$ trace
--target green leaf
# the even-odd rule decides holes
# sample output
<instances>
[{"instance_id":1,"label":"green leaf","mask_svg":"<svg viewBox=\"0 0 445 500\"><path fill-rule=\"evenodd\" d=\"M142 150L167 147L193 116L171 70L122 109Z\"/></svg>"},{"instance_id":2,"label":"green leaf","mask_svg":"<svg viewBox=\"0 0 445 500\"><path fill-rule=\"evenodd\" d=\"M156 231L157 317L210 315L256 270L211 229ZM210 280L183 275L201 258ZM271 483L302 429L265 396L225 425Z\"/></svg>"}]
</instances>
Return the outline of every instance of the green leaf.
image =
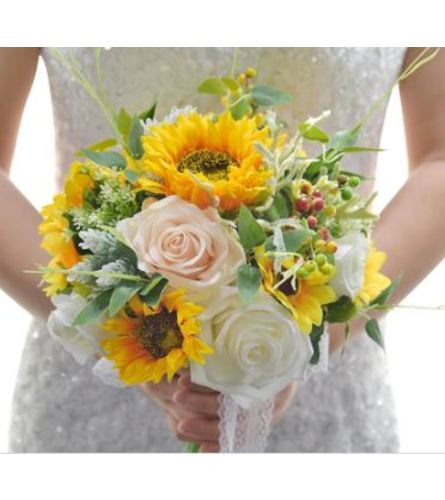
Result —
<instances>
[{"instance_id":1,"label":"green leaf","mask_svg":"<svg viewBox=\"0 0 445 500\"><path fill-rule=\"evenodd\" d=\"M319 362L320 354L319 343L323 334L324 330L324 325L323 323L319 326L314 325L310 334L310 339L313 349L313 354L310 360L310 364L316 364Z\"/></svg>"},{"instance_id":2,"label":"green leaf","mask_svg":"<svg viewBox=\"0 0 445 500\"><path fill-rule=\"evenodd\" d=\"M299 130L301 134L305 139L319 142L326 143L329 141L329 136L321 129L314 125L311 125L307 123L303 123L299 125Z\"/></svg>"},{"instance_id":3,"label":"green leaf","mask_svg":"<svg viewBox=\"0 0 445 500\"><path fill-rule=\"evenodd\" d=\"M240 87L240 85L238 81L233 78L229 77L222 77L221 79L229 90L233 92L237 91Z\"/></svg>"},{"instance_id":4,"label":"green leaf","mask_svg":"<svg viewBox=\"0 0 445 500\"><path fill-rule=\"evenodd\" d=\"M137 115L134 115L132 119L131 126L129 134L128 145L131 153L134 158L137 159L141 158L144 152L141 142L141 136L143 133L143 128L140 119Z\"/></svg>"},{"instance_id":5,"label":"green leaf","mask_svg":"<svg viewBox=\"0 0 445 500\"><path fill-rule=\"evenodd\" d=\"M103 152L97 152L86 150L82 150L82 154L97 164L100 165L121 170L125 169L127 164L126 159L122 155L118 153L113 151Z\"/></svg>"},{"instance_id":6,"label":"green leaf","mask_svg":"<svg viewBox=\"0 0 445 500\"><path fill-rule=\"evenodd\" d=\"M242 205L239 211L239 218L238 231L241 243L244 249L247 251L265 242L266 236L264 230L255 219L249 209Z\"/></svg>"},{"instance_id":7,"label":"green leaf","mask_svg":"<svg viewBox=\"0 0 445 500\"><path fill-rule=\"evenodd\" d=\"M139 114L139 118L145 123L148 119L152 119L154 118L157 105L157 101L155 101L150 108L143 112Z\"/></svg>"},{"instance_id":8,"label":"green leaf","mask_svg":"<svg viewBox=\"0 0 445 500\"><path fill-rule=\"evenodd\" d=\"M384 305L389 299L393 293L400 283L401 279L401 276L398 276L392 281L390 285L379 294L374 300L370 302L370 306L376 305L376 304L380 305Z\"/></svg>"},{"instance_id":9,"label":"green leaf","mask_svg":"<svg viewBox=\"0 0 445 500\"><path fill-rule=\"evenodd\" d=\"M288 198L284 194L279 192L275 196L272 204L265 212L265 217L270 221L275 221L282 218L286 218L290 216L291 212L291 204Z\"/></svg>"},{"instance_id":10,"label":"green leaf","mask_svg":"<svg viewBox=\"0 0 445 500\"><path fill-rule=\"evenodd\" d=\"M124 281L113 290L108 307L108 312L111 317L115 316L120 310L136 293L141 287L141 284L137 282Z\"/></svg>"},{"instance_id":11,"label":"green leaf","mask_svg":"<svg viewBox=\"0 0 445 500\"><path fill-rule=\"evenodd\" d=\"M262 281L262 276L260 270L256 267L252 266L248 264L242 264L238 269L237 273L238 281L237 281L240 294L243 302L247 305L253 301Z\"/></svg>"},{"instance_id":12,"label":"green leaf","mask_svg":"<svg viewBox=\"0 0 445 500\"><path fill-rule=\"evenodd\" d=\"M140 291L140 295L143 296L147 295L154 287L164 279L165 279L161 274L157 273L151 277L151 278L150 282Z\"/></svg>"},{"instance_id":13,"label":"green leaf","mask_svg":"<svg viewBox=\"0 0 445 500\"><path fill-rule=\"evenodd\" d=\"M99 152L104 151L116 145L117 143L118 142L114 139L108 139L104 140L89 146L85 149L92 151ZM84 153L80 150L75 153L76 156L84 156Z\"/></svg>"},{"instance_id":14,"label":"green leaf","mask_svg":"<svg viewBox=\"0 0 445 500\"><path fill-rule=\"evenodd\" d=\"M226 85L222 79L218 77L211 77L206 79L199 85L198 90L199 92L223 96L227 94L227 89Z\"/></svg>"},{"instance_id":15,"label":"green leaf","mask_svg":"<svg viewBox=\"0 0 445 500\"><path fill-rule=\"evenodd\" d=\"M73 322L73 326L81 326L98 320L106 310L109 304L111 296L113 292L112 288L103 292L97 296L84 307L76 317Z\"/></svg>"},{"instance_id":16,"label":"green leaf","mask_svg":"<svg viewBox=\"0 0 445 500\"><path fill-rule=\"evenodd\" d=\"M240 119L249 112L249 103L248 101L249 97L247 96L242 96L236 103L236 104L230 106L230 108L229 108L233 118L236 120Z\"/></svg>"},{"instance_id":17,"label":"green leaf","mask_svg":"<svg viewBox=\"0 0 445 500\"><path fill-rule=\"evenodd\" d=\"M296 252L299 250L303 243L311 233L308 229L302 227L298 228L284 232L283 235L283 239L286 251L291 252Z\"/></svg>"},{"instance_id":18,"label":"green leaf","mask_svg":"<svg viewBox=\"0 0 445 500\"><path fill-rule=\"evenodd\" d=\"M134 183L139 177L138 173L133 170L129 169L126 169L125 171L125 175L128 181L132 183Z\"/></svg>"},{"instance_id":19,"label":"green leaf","mask_svg":"<svg viewBox=\"0 0 445 500\"><path fill-rule=\"evenodd\" d=\"M117 119L117 126L119 131L124 139L127 140L129 135L132 121L132 119L129 113L123 108L121 108L118 114Z\"/></svg>"},{"instance_id":20,"label":"green leaf","mask_svg":"<svg viewBox=\"0 0 445 500\"><path fill-rule=\"evenodd\" d=\"M355 145L358 139L359 133L349 130L341 130L334 134L331 138L328 146L338 151L343 151L347 148L349 148Z\"/></svg>"},{"instance_id":21,"label":"green leaf","mask_svg":"<svg viewBox=\"0 0 445 500\"><path fill-rule=\"evenodd\" d=\"M156 307L159 303L161 297L168 283L167 279L162 277L152 288L141 297L144 302L148 305L152 307Z\"/></svg>"},{"instance_id":22,"label":"green leaf","mask_svg":"<svg viewBox=\"0 0 445 500\"><path fill-rule=\"evenodd\" d=\"M327 313L326 320L330 323L343 323L348 321L356 315L357 310L350 298L346 296L341 296L336 302L332 303L327 306Z\"/></svg>"},{"instance_id":23,"label":"green leaf","mask_svg":"<svg viewBox=\"0 0 445 500\"><path fill-rule=\"evenodd\" d=\"M373 340L384 350L385 350L384 339L379 327L378 323L375 319L371 319L366 322L365 327L366 332L369 337Z\"/></svg>"},{"instance_id":24,"label":"green leaf","mask_svg":"<svg viewBox=\"0 0 445 500\"><path fill-rule=\"evenodd\" d=\"M279 104L283 104L291 102L293 98L290 94L266 85L257 85L253 87L251 94L256 104L260 105L269 106Z\"/></svg>"}]
</instances>

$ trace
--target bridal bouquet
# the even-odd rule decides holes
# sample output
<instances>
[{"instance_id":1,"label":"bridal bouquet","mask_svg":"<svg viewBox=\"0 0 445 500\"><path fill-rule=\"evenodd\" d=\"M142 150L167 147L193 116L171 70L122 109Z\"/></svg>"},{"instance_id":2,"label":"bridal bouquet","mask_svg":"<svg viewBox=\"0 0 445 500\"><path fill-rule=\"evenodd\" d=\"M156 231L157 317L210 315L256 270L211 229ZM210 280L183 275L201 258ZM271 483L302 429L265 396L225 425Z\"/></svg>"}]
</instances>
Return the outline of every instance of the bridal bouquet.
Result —
<instances>
[{"instance_id":1,"label":"bridal bouquet","mask_svg":"<svg viewBox=\"0 0 445 500\"><path fill-rule=\"evenodd\" d=\"M86 79L73 58L55 53L91 95L99 101L112 127L114 137L79 151L64 184L64 188L43 211L42 246L53 256L48 266L40 269L55 307L48 321L49 332L81 363L94 359L94 373L107 383L124 386L172 379L180 368L190 367L192 381L221 393L221 447L222 451L260 450L265 444L274 396L292 380L303 380L326 356L328 323L343 323L348 336L348 321L386 303L395 285L380 272L386 256L374 246L371 236L375 216L369 211L374 195L363 197L358 188L366 179L341 167L344 156L372 149L357 145L361 125L328 136L319 125L330 113L306 120L291 131L282 124L272 107L289 102L291 96L275 88L255 83L257 73L251 67L238 76L213 77L205 80L198 90L220 96L223 110L205 114L190 106L175 108L165 117L155 118L156 104L144 112L131 115L124 109L114 112L104 94ZM374 341L383 344L377 321L368 319L365 330ZM307 141L320 144L318 155L307 154Z\"/></svg>"}]
</instances>

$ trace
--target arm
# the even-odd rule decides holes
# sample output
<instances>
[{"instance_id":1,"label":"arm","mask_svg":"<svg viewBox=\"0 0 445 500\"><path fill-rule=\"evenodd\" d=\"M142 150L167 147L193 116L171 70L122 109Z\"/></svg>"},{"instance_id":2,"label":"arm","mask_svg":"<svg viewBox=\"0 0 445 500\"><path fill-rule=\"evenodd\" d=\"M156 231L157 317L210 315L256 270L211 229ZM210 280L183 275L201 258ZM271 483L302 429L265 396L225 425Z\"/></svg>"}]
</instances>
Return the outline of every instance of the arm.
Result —
<instances>
[{"instance_id":1,"label":"arm","mask_svg":"<svg viewBox=\"0 0 445 500\"><path fill-rule=\"evenodd\" d=\"M22 272L23 270L35 268L36 263L44 263L48 261L48 256L40 247L40 239L37 228L41 218L38 212L24 196L20 193L7 176L10 168L23 109L34 77L38 58L38 49L32 48L19 49L3 47L0 51L0 114L2 118L2 131L0 135L0 248L2 249L0 263L0 286L13 298L36 317L45 318L51 309L51 303L38 288L39 276Z\"/></svg>"},{"instance_id":2,"label":"arm","mask_svg":"<svg viewBox=\"0 0 445 500\"><path fill-rule=\"evenodd\" d=\"M392 298L392 303L398 303L422 281L445 256L445 235L440 227L442 214L445 214L445 50L441 49L434 59L400 85L400 90L407 143L409 164L409 175L405 183L381 214L374 231L374 240L378 248L386 252L388 257L383 272L392 279L402 274L402 280ZM344 344L343 327L330 327L331 341L331 352L339 348ZM358 335L363 329L363 321L356 321L351 330L352 335ZM409 63L418 53L420 49L410 48L407 53L405 64Z\"/></svg>"}]
</instances>

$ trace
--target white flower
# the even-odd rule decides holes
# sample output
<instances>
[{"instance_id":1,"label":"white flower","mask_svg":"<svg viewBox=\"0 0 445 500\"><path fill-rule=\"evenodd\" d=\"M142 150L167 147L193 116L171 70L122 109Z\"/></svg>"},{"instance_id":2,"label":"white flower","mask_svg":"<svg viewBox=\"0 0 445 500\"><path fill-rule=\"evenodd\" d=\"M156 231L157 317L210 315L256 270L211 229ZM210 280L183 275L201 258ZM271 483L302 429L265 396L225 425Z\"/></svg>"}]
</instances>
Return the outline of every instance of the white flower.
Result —
<instances>
[{"instance_id":1,"label":"white flower","mask_svg":"<svg viewBox=\"0 0 445 500\"><path fill-rule=\"evenodd\" d=\"M246 407L257 401L263 401L273 396L286 386L290 381L302 378L308 366L313 350L309 337L301 332L289 312L270 296L264 292L259 292L254 302L247 306L242 304L237 287L221 287L216 294L207 301L205 311L199 316L202 326L201 339L214 349L214 354L207 357L205 365L191 364L191 374L193 382L231 395L241 406Z\"/></svg>"},{"instance_id":2,"label":"white flower","mask_svg":"<svg viewBox=\"0 0 445 500\"><path fill-rule=\"evenodd\" d=\"M74 293L67 295L63 294L52 297L52 301L56 308L51 313L48 319L48 329L51 335L68 351L73 355L77 362L83 364L94 355L101 353L100 342L108 335L96 325L89 325L81 327L72 326L73 321L86 304L86 300L82 297Z\"/></svg>"},{"instance_id":3,"label":"white flower","mask_svg":"<svg viewBox=\"0 0 445 500\"><path fill-rule=\"evenodd\" d=\"M245 253L235 235L224 226L217 210L211 207L202 210L176 196L170 196L158 201L154 202L131 218L121 220L117 225L117 229L136 253L138 260L138 268L148 274L160 273L167 278L173 287L184 287L192 293L204 290L210 294L212 288L232 283L236 277L237 268L245 261Z\"/></svg>"},{"instance_id":4,"label":"white flower","mask_svg":"<svg viewBox=\"0 0 445 500\"><path fill-rule=\"evenodd\" d=\"M339 247L335 255L335 261L336 273L330 284L334 289L339 297L345 295L353 299L363 286L365 265L369 249L369 244L368 240L364 234L360 232L352 232L335 241Z\"/></svg>"},{"instance_id":5,"label":"white flower","mask_svg":"<svg viewBox=\"0 0 445 500\"><path fill-rule=\"evenodd\" d=\"M190 105L187 105L181 108L174 107L170 110L169 114L165 116L163 120L159 122L155 119L148 119L142 123L144 130L144 134L148 135L152 126L157 125L168 124L172 124L176 122L179 116L186 116L196 111L196 108Z\"/></svg>"}]
</instances>

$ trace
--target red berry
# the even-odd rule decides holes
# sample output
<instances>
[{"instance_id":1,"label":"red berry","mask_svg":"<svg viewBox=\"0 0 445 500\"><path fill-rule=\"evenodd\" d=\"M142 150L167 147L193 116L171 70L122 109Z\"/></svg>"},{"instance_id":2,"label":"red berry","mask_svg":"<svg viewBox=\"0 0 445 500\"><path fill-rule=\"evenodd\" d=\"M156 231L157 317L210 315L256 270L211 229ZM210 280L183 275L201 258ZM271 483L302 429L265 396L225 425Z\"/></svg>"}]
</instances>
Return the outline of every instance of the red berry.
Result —
<instances>
[{"instance_id":1,"label":"red berry","mask_svg":"<svg viewBox=\"0 0 445 500\"><path fill-rule=\"evenodd\" d=\"M317 189L313 191L312 195L317 198L322 198L322 194L320 190Z\"/></svg>"},{"instance_id":2,"label":"red berry","mask_svg":"<svg viewBox=\"0 0 445 500\"><path fill-rule=\"evenodd\" d=\"M310 215L307 219L308 226L312 229L316 227L318 223L318 221L316 217L312 215Z\"/></svg>"},{"instance_id":3,"label":"red berry","mask_svg":"<svg viewBox=\"0 0 445 500\"><path fill-rule=\"evenodd\" d=\"M318 233L320 237L321 238L325 241L327 241L330 239L330 235L329 230L325 227L323 227L319 229Z\"/></svg>"},{"instance_id":4,"label":"red berry","mask_svg":"<svg viewBox=\"0 0 445 500\"><path fill-rule=\"evenodd\" d=\"M310 208L310 200L306 197L302 197L298 199L297 198L295 205L297 210L301 213L305 213L309 212Z\"/></svg>"},{"instance_id":5,"label":"red berry","mask_svg":"<svg viewBox=\"0 0 445 500\"><path fill-rule=\"evenodd\" d=\"M313 201L312 206L315 211L319 211L323 209L325 205L324 200L320 198L317 198Z\"/></svg>"}]
</instances>

